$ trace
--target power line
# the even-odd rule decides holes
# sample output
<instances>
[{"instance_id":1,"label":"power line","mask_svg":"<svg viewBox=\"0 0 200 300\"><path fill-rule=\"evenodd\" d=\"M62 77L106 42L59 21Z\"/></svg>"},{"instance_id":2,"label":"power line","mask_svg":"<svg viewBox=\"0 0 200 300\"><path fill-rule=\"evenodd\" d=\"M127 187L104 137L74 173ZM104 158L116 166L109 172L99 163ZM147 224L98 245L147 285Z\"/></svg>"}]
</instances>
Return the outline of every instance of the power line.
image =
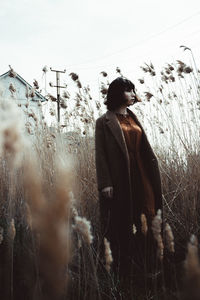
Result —
<instances>
[{"instance_id":1,"label":"power line","mask_svg":"<svg viewBox=\"0 0 200 300\"><path fill-rule=\"evenodd\" d=\"M157 33L152 35L146 39L143 40L130 46L117 51L117 52L112 53L105 56L104 57L107 57L111 56L118 53L122 52L128 49L130 49L137 45L160 35L186 22L192 18L200 14L200 11L199 11L194 14L173 25ZM114 63L110 64L105 64L100 66L84 67L80 68L80 71L84 71L85 70L109 67L116 67L116 64ZM196 30L184 37L183 38L194 35L200 32L200 30ZM77 66L85 64L88 61L78 64L74 64L66 66L69 68L72 66ZM123 62L125 62L132 58L131 57L129 58L122 61ZM143 57L140 55L133 58L138 58ZM96 61L92 59L91 60L87 60L90 61ZM198 45L194 45L195 48ZM120 62L117 64L120 65ZM95 60L98 61L99 59ZM102 57L100 59L104 58ZM131 68L128 69L131 70ZM96 80L95 81L96 83Z\"/></svg>"},{"instance_id":2,"label":"power line","mask_svg":"<svg viewBox=\"0 0 200 300\"><path fill-rule=\"evenodd\" d=\"M80 72L81 71L94 69L103 68L116 67L116 63L109 63L111 64L107 64L95 66L89 66L91 67L87 66L78 68ZM182 40L188 37L190 37L200 32L200 30L196 30L191 33L186 35L181 38ZM121 59L117 64L119 67L120 63L123 63L128 61L133 58L131 56L127 58L127 56L125 59ZM140 58L144 56L144 55L145 54L141 55L134 56L134 59L136 59ZM183 41L180 41L180 45L182 42Z\"/></svg>"},{"instance_id":3,"label":"power line","mask_svg":"<svg viewBox=\"0 0 200 300\"><path fill-rule=\"evenodd\" d=\"M194 14L173 25L172 25L161 31L157 33L153 34L146 38L140 41L133 44L128 47L120 49L117 51L111 53L94 59L90 59L85 61L81 63L69 65L68 67L70 67L82 65L89 62L93 62L104 59L105 58L110 57L114 55L125 51L143 43L164 33L186 22L192 18L200 14L200 11L199 11Z\"/></svg>"}]
</instances>

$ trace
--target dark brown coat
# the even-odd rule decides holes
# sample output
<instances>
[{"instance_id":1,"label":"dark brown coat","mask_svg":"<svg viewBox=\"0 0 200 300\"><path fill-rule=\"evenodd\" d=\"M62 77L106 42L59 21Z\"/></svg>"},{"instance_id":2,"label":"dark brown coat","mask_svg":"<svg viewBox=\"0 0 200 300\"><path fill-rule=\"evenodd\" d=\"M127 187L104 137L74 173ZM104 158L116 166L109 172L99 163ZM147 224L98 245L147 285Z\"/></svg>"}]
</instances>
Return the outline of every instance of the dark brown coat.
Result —
<instances>
[{"instance_id":1,"label":"dark brown coat","mask_svg":"<svg viewBox=\"0 0 200 300\"><path fill-rule=\"evenodd\" d=\"M132 211L136 210L136 207L140 200L137 194L137 200L131 187L130 166L129 157L123 132L115 113L108 111L96 120L95 137L95 150L96 168L97 182L99 194L100 213L101 217L102 231L103 236L106 236L111 242L116 240L126 248L129 234L132 234L132 226L135 221L133 217ZM135 121L142 129L141 152L142 158L152 185L155 197L155 209L162 209L162 203L161 182L157 159L149 143L146 135L142 127L135 114L131 110L127 108L128 112ZM114 194L112 199L107 199L102 196L101 190L108 186L113 186L113 190Z\"/></svg>"}]
</instances>

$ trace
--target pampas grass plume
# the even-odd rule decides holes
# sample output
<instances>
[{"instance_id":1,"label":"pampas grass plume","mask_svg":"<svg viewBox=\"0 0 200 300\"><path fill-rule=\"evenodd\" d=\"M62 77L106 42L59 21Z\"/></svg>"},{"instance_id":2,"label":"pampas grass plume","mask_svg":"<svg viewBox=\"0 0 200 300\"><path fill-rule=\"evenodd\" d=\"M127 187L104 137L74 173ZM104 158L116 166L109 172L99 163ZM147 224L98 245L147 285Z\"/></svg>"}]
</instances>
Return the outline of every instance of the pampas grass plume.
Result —
<instances>
[{"instance_id":1,"label":"pampas grass plume","mask_svg":"<svg viewBox=\"0 0 200 300\"><path fill-rule=\"evenodd\" d=\"M112 251L111 253L110 245L109 241L105 238L104 239L105 253L105 257L106 265L105 267L108 272L110 272L112 261L113 263Z\"/></svg>"},{"instance_id":2,"label":"pampas grass plume","mask_svg":"<svg viewBox=\"0 0 200 300\"><path fill-rule=\"evenodd\" d=\"M165 231L166 237L167 247L170 252L175 252L174 245L174 238L172 230L169 224L167 222L165 226Z\"/></svg>"},{"instance_id":3,"label":"pampas grass plume","mask_svg":"<svg viewBox=\"0 0 200 300\"><path fill-rule=\"evenodd\" d=\"M90 221L88 221L85 217L75 216L75 223L74 228L82 237L85 242L90 245L92 243L93 239L93 237L91 231L91 225Z\"/></svg>"},{"instance_id":4,"label":"pampas grass plume","mask_svg":"<svg viewBox=\"0 0 200 300\"><path fill-rule=\"evenodd\" d=\"M134 236L135 235L137 231L136 225L134 223L132 228L133 232Z\"/></svg>"},{"instance_id":5,"label":"pampas grass plume","mask_svg":"<svg viewBox=\"0 0 200 300\"><path fill-rule=\"evenodd\" d=\"M161 234L161 223L162 225L161 211L162 210L158 209L157 213L153 220L152 221L152 229L153 235L155 239L157 242L157 246L158 246L157 250L157 254L160 260L164 259L163 258L163 255L164 247Z\"/></svg>"},{"instance_id":6,"label":"pampas grass plume","mask_svg":"<svg viewBox=\"0 0 200 300\"><path fill-rule=\"evenodd\" d=\"M141 222L142 228L141 229L143 234L146 235L148 230L147 220L145 214L141 214Z\"/></svg>"},{"instance_id":7,"label":"pampas grass plume","mask_svg":"<svg viewBox=\"0 0 200 300\"><path fill-rule=\"evenodd\" d=\"M16 231L14 219L12 219L9 226L9 238L12 240L14 240L16 233Z\"/></svg>"},{"instance_id":8,"label":"pampas grass plume","mask_svg":"<svg viewBox=\"0 0 200 300\"><path fill-rule=\"evenodd\" d=\"M200 267L198 255L198 241L195 235L191 235L190 240L188 244L187 251L186 259L184 264L185 270L185 280L183 298L184 300L188 300L192 299L193 300L197 300L199 299L200 291Z\"/></svg>"}]
</instances>

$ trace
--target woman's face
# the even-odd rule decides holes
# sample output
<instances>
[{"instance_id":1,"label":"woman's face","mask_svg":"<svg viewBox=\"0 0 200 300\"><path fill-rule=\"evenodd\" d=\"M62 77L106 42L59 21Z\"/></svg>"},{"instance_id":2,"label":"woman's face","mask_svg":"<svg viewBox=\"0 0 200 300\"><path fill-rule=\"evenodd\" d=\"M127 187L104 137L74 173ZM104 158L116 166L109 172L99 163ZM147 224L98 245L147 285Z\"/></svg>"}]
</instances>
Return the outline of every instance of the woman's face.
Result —
<instances>
[{"instance_id":1,"label":"woman's face","mask_svg":"<svg viewBox=\"0 0 200 300\"><path fill-rule=\"evenodd\" d=\"M124 92L124 96L125 102L127 106L133 105L135 101L135 95L136 97L134 90L132 89L130 90L125 90Z\"/></svg>"}]
</instances>

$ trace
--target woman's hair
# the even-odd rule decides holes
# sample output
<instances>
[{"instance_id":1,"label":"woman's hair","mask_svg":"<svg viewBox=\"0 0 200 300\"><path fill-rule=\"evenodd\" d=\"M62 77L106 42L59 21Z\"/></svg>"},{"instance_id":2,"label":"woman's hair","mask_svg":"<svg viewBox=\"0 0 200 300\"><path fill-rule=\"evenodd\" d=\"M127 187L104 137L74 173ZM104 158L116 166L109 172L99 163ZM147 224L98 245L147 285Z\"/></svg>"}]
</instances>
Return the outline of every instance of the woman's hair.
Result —
<instances>
[{"instance_id":1,"label":"woman's hair","mask_svg":"<svg viewBox=\"0 0 200 300\"><path fill-rule=\"evenodd\" d=\"M107 98L105 102L103 103L106 105L108 110L112 110L116 109L125 103L124 92L125 91L130 91L133 89L134 93L135 91L135 85L129 80L123 77L118 77L110 83L107 94Z\"/></svg>"}]
</instances>

